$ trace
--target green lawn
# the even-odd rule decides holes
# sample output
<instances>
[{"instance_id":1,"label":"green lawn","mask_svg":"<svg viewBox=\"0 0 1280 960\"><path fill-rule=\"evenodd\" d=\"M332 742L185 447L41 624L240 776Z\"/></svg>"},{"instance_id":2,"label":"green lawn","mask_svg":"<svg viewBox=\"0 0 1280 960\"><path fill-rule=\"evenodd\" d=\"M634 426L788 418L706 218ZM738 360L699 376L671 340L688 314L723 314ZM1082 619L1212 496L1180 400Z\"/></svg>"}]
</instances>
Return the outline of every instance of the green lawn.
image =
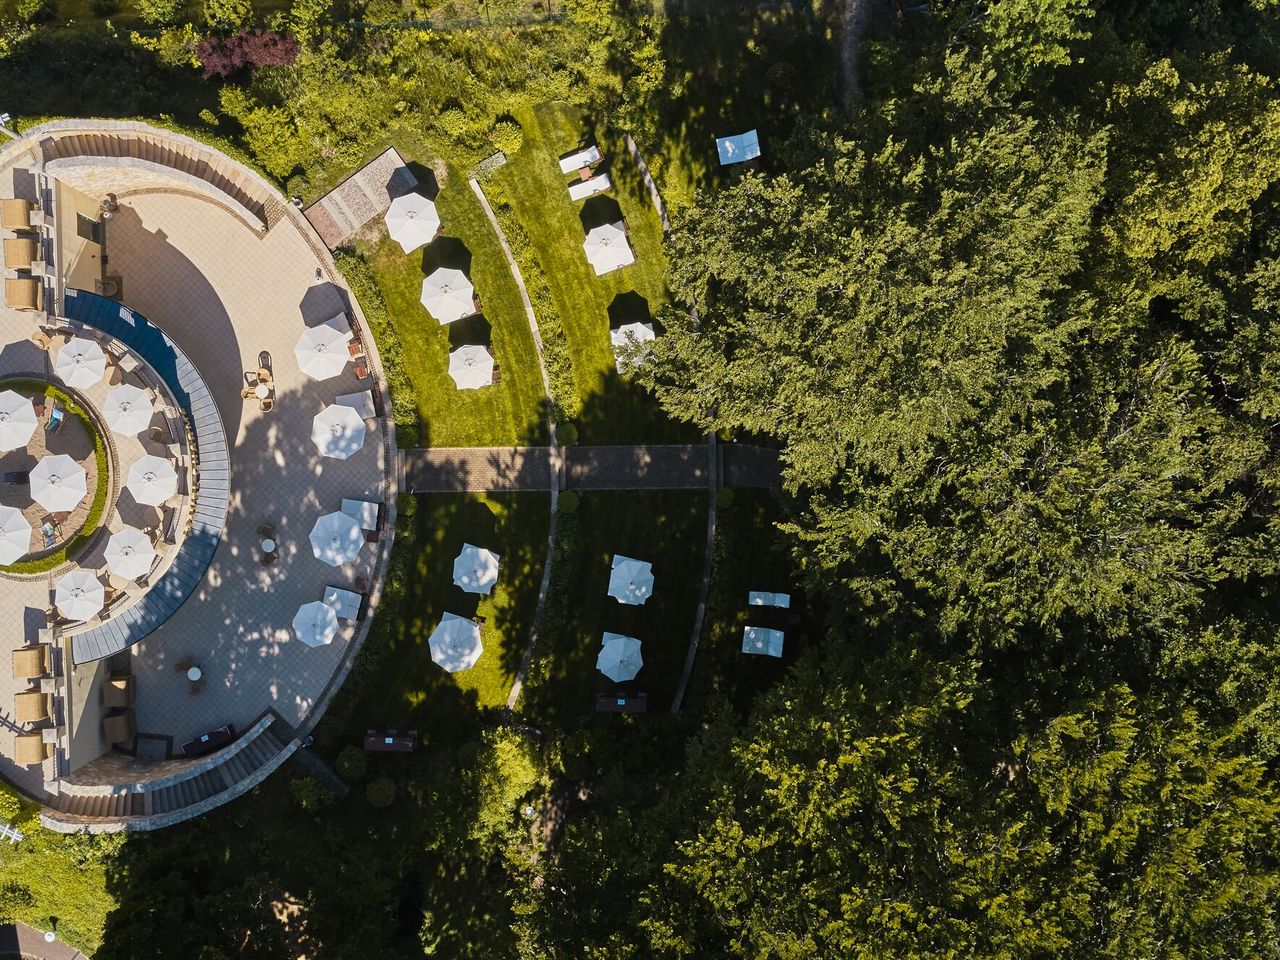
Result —
<instances>
[{"instance_id":1,"label":"green lawn","mask_svg":"<svg viewBox=\"0 0 1280 960\"><path fill-rule=\"evenodd\" d=\"M612 305L620 294L637 294L646 300L649 315L656 315L667 299L661 224L636 170L621 145L588 128L575 108L558 102L515 112L524 130L524 146L485 186L495 202L507 204L532 243L539 273L548 286L567 343L576 401L570 411L583 442L603 443L648 442L692 436L688 428L669 421L649 394L616 373L609 335ZM615 185L611 192L583 203L573 204L566 190L571 178L560 173L557 157L589 140L598 140L607 157L606 171ZM587 261L582 246L585 237L584 216L594 224L614 219L620 213L626 224L637 263L597 278ZM636 301L633 295L614 306L614 316L633 317Z\"/></svg>"},{"instance_id":2,"label":"green lawn","mask_svg":"<svg viewBox=\"0 0 1280 960\"><path fill-rule=\"evenodd\" d=\"M557 549L551 596L521 708L535 723L547 719L570 724L573 718L593 714L597 694L619 691L648 693L651 712L664 713L669 709L685 659L697 603L706 531L706 495L701 492L625 492L582 493L577 515L561 517L562 537ZM654 593L643 606L622 605L606 593L614 553L652 562L655 581ZM634 682L615 684L596 671L595 663L604 630L640 639L644 665Z\"/></svg>"},{"instance_id":3,"label":"green lawn","mask_svg":"<svg viewBox=\"0 0 1280 960\"><path fill-rule=\"evenodd\" d=\"M408 255L383 232L376 243L361 242L360 249L371 266L400 340L407 374L414 383L422 428L420 446L487 446L545 442L542 388L533 339L519 293L495 235L463 173L452 168L436 200L445 233L425 248ZM422 281L427 272L441 265L468 267L468 271L482 301L484 315L441 326L420 303ZM490 343L500 371L500 383L477 390L458 390L448 373L449 350L465 343Z\"/></svg>"}]
</instances>

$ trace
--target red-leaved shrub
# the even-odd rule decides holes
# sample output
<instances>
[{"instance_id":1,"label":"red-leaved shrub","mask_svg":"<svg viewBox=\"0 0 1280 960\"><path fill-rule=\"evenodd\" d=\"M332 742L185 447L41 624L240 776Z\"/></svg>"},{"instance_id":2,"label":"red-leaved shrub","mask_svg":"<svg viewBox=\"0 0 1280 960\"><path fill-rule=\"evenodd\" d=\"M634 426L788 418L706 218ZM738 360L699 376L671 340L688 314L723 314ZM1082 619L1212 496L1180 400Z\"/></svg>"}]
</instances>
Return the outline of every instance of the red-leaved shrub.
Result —
<instances>
[{"instance_id":1,"label":"red-leaved shrub","mask_svg":"<svg viewBox=\"0 0 1280 960\"><path fill-rule=\"evenodd\" d=\"M300 50L297 41L290 35L272 31L260 31L249 32L242 30L229 37L207 36L196 45L195 54L202 66L205 79L216 77L225 78L247 69L255 72L262 67L293 64Z\"/></svg>"}]
</instances>

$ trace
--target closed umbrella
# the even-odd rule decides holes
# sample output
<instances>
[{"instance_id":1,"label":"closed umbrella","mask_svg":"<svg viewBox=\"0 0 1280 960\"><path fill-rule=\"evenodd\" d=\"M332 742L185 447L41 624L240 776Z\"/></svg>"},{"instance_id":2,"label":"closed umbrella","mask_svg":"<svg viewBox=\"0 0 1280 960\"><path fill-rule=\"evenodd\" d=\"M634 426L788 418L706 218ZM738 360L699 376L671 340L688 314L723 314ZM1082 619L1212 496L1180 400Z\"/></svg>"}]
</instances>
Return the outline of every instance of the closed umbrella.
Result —
<instances>
[{"instance_id":1,"label":"closed umbrella","mask_svg":"<svg viewBox=\"0 0 1280 960\"><path fill-rule=\"evenodd\" d=\"M474 666L483 652L479 625L473 621L450 613L445 613L440 623L430 636L429 643L432 659L443 668L452 673L466 670Z\"/></svg>"},{"instance_id":2,"label":"closed umbrella","mask_svg":"<svg viewBox=\"0 0 1280 960\"><path fill-rule=\"evenodd\" d=\"M88 620L101 611L105 601L105 591L102 583L89 571L82 569L75 569L60 579L56 585L54 601L58 612L66 619L76 621Z\"/></svg>"},{"instance_id":3,"label":"closed umbrella","mask_svg":"<svg viewBox=\"0 0 1280 960\"><path fill-rule=\"evenodd\" d=\"M130 436L136 435L148 427L154 414L153 404L147 393L141 389L131 384L123 384L111 390L102 409L104 418L112 430L121 435Z\"/></svg>"},{"instance_id":4,"label":"closed umbrella","mask_svg":"<svg viewBox=\"0 0 1280 960\"><path fill-rule=\"evenodd\" d=\"M292 622L293 630L300 641L310 647L317 647L331 643L338 629L338 621L335 609L321 601L311 601L300 606Z\"/></svg>"},{"instance_id":5,"label":"closed umbrella","mask_svg":"<svg viewBox=\"0 0 1280 960\"><path fill-rule=\"evenodd\" d=\"M46 455L30 472L30 489L33 499L49 512L68 512L75 509L87 494L87 481L85 469L66 454Z\"/></svg>"},{"instance_id":6,"label":"closed umbrella","mask_svg":"<svg viewBox=\"0 0 1280 960\"><path fill-rule=\"evenodd\" d=\"M342 373L349 359L349 333L326 323L305 329L295 347L295 357L301 370L310 377L317 380L329 379Z\"/></svg>"},{"instance_id":7,"label":"closed umbrella","mask_svg":"<svg viewBox=\"0 0 1280 960\"><path fill-rule=\"evenodd\" d=\"M441 324L447 324L475 313L474 286L462 271L452 268L439 268L425 278L422 285L421 301L431 315Z\"/></svg>"},{"instance_id":8,"label":"closed umbrella","mask_svg":"<svg viewBox=\"0 0 1280 960\"><path fill-rule=\"evenodd\" d=\"M449 364L449 372L459 389L474 389L489 385L493 382L494 362L492 355L486 347L478 345L465 345L450 353Z\"/></svg>"},{"instance_id":9,"label":"closed umbrella","mask_svg":"<svg viewBox=\"0 0 1280 960\"><path fill-rule=\"evenodd\" d=\"M385 216L385 222L390 236L400 244L405 253L410 253L432 241L441 228L441 221L433 202L418 193L409 193L395 198Z\"/></svg>"},{"instance_id":10,"label":"closed umbrella","mask_svg":"<svg viewBox=\"0 0 1280 960\"><path fill-rule=\"evenodd\" d=\"M330 566L338 567L355 559L364 543L364 532L358 520L350 515L340 512L335 512L321 516L316 522L310 534L310 540L315 556Z\"/></svg>"},{"instance_id":11,"label":"closed umbrella","mask_svg":"<svg viewBox=\"0 0 1280 960\"><path fill-rule=\"evenodd\" d=\"M38 424L33 404L31 400L11 390L0 391L0 451L10 451L25 447L30 440Z\"/></svg>"},{"instance_id":12,"label":"closed umbrella","mask_svg":"<svg viewBox=\"0 0 1280 960\"><path fill-rule=\"evenodd\" d=\"M597 275L602 275L634 262L635 259L628 242L624 223L618 222L597 227L588 233L584 242L584 250L588 260Z\"/></svg>"},{"instance_id":13,"label":"closed umbrella","mask_svg":"<svg viewBox=\"0 0 1280 960\"><path fill-rule=\"evenodd\" d=\"M59 350L54 367L55 373L69 386L79 389L86 389L100 382L105 374L106 358L101 346L95 341L78 337L74 337Z\"/></svg>"},{"instance_id":14,"label":"closed umbrella","mask_svg":"<svg viewBox=\"0 0 1280 960\"><path fill-rule=\"evenodd\" d=\"M169 460L153 455L145 455L130 467L125 484L137 503L143 505L160 506L177 492L177 476L175 467Z\"/></svg>"},{"instance_id":15,"label":"closed umbrella","mask_svg":"<svg viewBox=\"0 0 1280 960\"><path fill-rule=\"evenodd\" d=\"M651 564L616 554L613 559L608 594L624 604L633 605L641 605L645 603L653 591L654 581Z\"/></svg>"},{"instance_id":16,"label":"closed umbrella","mask_svg":"<svg viewBox=\"0 0 1280 960\"><path fill-rule=\"evenodd\" d=\"M135 580L149 573L157 554L151 540L137 528L127 527L111 535L105 549L105 560L112 573L128 579Z\"/></svg>"},{"instance_id":17,"label":"closed umbrella","mask_svg":"<svg viewBox=\"0 0 1280 960\"><path fill-rule=\"evenodd\" d=\"M634 638L613 633L605 632L603 636L603 646L597 658L597 669L608 678L616 682L621 682L633 679L643 665L640 641Z\"/></svg>"},{"instance_id":18,"label":"closed umbrella","mask_svg":"<svg viewBox=\"0 0 1280 960\"><path fill-rule=\"evenodd\" d=\"M453 566L453 583L467 592L488 595L496 583L499 570L499 557L491 551L468 543L463 547Z\"/></svg>"},{"instance_id":19,"label":"closed umbrella","mask_svg":"<svg viewBox=\"0 0 1280 960\"><path fill-rule=\"evenodd\" d=\"M312 438L323 456L344 460L361 449L365 440L366 426L358 411L348 406L334 403L329 405L313 418Z\"/></svg>"},{"instance_id":20,"label":"closed umbrella","mask_svg":"<svg viewBox=\"0 0 1280 960\"><path fill-rule=\"evenodd\" d=\"M29 551L31 532L31 527L21 511L13 507L0 506L0 563L7 564L14 562Z\"/></svg>"}]
</instances>

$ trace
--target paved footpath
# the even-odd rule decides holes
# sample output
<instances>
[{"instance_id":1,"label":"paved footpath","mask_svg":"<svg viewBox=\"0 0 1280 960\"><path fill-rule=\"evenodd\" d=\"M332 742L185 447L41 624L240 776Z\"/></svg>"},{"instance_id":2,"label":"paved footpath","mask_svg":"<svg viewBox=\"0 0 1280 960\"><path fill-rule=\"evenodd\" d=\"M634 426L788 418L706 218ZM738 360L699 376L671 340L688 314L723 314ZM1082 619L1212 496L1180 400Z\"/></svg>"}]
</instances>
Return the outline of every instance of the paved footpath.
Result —
<instances>
[{"instance_id":1,"label":"paved footpath","mask_svg":"<svg viewBox=\"0 0 1280 960\"><path fill-rule=\"evenodd\" d=\"M19 957L34 960L85 960L84 954L57 940L47 943L42 932L22 923L0 925L0 957Z\"/></svg>"},{"instance_id":2,"label":"paved footpath","mask_svg":"<svg viewBox=\"0 0 1280 960\"><path fill-rule=\"evenodd\" d=\"M755 446L693 444L689 445L579 446L565 448L558 483L561 490L660 490L705 489L712 475L718 474L728 486L774 488L780 485L780 469L777 451ZM403 489L409 493L548 491L552 459L551 447L478 447L414 449L403 451ZM718 450L723 458L721 469L712 471L708 449Z\"/></svg>"}]
</instances>

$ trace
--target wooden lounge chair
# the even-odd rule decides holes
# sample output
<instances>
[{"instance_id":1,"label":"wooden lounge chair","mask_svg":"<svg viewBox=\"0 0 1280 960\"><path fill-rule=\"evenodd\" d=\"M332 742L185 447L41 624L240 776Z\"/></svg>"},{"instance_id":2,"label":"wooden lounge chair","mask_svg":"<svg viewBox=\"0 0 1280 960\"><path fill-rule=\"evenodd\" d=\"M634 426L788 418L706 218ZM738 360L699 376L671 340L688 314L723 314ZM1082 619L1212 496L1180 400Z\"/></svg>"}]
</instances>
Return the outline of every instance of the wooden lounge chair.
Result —
<instances>
[{"instance_id":1,"label":"wooden lounge chair","mask_svg":"<svg viewBox=\"0 0 1280 960\"><path fill-rule=\"evenodd\" d=\"M48 646L44 644L37 644L24 647L13 651L12 656L13 677L17 680L27 680L45 675L49 670L50 663Z\"/></svg>"},{"instance_id":2,"label":"wooden lounge chair","mask_svg":"<svg viewBox=\"0 0 1280 960\"><path fill-rule=\"evenodd\" d=\"M104 740L112 744L118 744L132 741L136 731L133 711L129 710L123 713L107 716L102 719L102 731Z\"/></svg>"},{"instance_id":3,"label":"wooden lounge chair","mask_svg":"<svg viewBox=\"0 0 1280 960\"><path fill-rule=\"evenodd\" d=\"M18 723L37 723L46 719L49 715L48 703L49 699L47 695L37 690L29 690L15 695L15 718Z\"/></svg>"},{"instance_id":4,"label":"wooden lounge chair","mask_svg":"<svg viewBox=\"0 0 1280 960\"><path fill-rule=\"evenodd\" d=\"M45 743L41 732L19 734L15 739L15 760L19 765L28 766L42 763L50 756L50 745Z\"/></svg>"},{"instance_id":5,"label":"wooden lounge chair","mask_svg":"<svg viewBox=\"0 0 1280 960\"><path fill-rule=\"evenodd\" d=\"M28 231L32 229L31 222L31 216L35 206L24 199L6 199L0 201L0 225L5 229L15 231Z\"/></svg>"},{"instance_id":6,"label":"wooden lounge chair","mask_svg":"<svg viewBox=\"0 0 1280 960\"><path fill-rule=\"evenodd\" d=\"M41 283L29 277L27 278L7 278L5 283L6 299L7 305L14 309L35 311L43 309L43 288Z\"/></svg>"},{"instance_id":7,"label":"wooden lounge chair","mask_svg":"<svg viewBox=\"0 0 1280 960\"><path fill-rule=\"evenodd\" d=\"M3 242L3 253L5 265L12 270L29 270L38 253L37 245L34 239L25 238L6 238Z\"/></svg>"}]
</instances>

